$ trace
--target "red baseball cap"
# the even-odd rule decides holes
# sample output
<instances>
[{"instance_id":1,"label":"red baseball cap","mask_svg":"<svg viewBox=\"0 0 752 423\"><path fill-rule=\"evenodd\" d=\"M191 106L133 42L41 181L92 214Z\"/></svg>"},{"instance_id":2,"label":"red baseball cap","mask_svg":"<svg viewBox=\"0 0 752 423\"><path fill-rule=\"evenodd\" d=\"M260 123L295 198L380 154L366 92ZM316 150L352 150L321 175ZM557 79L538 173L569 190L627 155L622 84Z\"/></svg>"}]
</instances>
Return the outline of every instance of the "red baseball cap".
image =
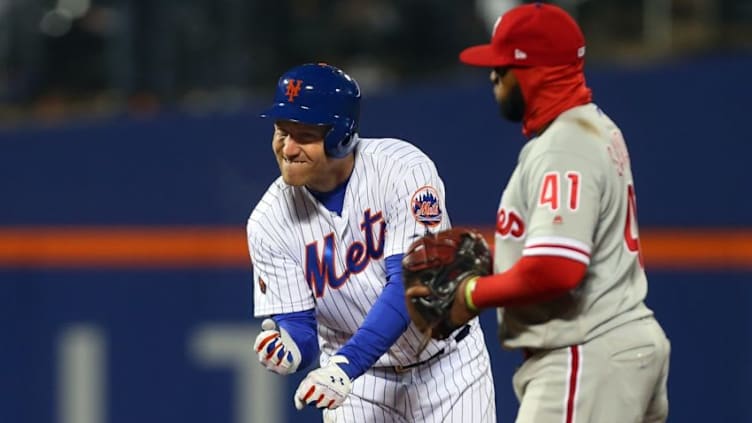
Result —
<instances>
[{"instance_id":1,"label":"red baseball cap","mask_svg":"<svg viewBox=\"0 0 752 423\"><path fill-rule=\"evenodd\" d=\"M463 63L474 66L489 67L518 66L522 67L533 66L553 66L571 64L583 60L585 53L585 40L581 30L575 20L562 9L550 4L535 3L522 5L511 9L497 20L490 44L473 46L461 51L459 58Z\"/></svg>"}]
</instances>

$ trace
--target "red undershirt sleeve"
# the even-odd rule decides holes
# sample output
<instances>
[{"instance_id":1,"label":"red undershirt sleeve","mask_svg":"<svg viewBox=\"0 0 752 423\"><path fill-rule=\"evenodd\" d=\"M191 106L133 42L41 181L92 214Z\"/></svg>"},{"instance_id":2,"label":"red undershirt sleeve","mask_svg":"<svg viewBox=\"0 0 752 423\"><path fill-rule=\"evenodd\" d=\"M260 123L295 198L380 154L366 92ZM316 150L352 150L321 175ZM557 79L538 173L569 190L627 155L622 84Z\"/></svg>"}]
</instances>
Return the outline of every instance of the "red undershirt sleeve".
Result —
<instances>
[{"instance_id":1,"label":"red undershirt sleeve","mask_svg":"<svg viewBox=\"0 0 752 423\"><path fill-rule=\"evenodd\" d=\"M587 266L582 262L563 257L551 256L525 256L505 272L478 278L475 288L472 293L472 300L475 306L480 308L527 305L553 299L575 288L586 274Z\"/></svg>"}]
</instances>

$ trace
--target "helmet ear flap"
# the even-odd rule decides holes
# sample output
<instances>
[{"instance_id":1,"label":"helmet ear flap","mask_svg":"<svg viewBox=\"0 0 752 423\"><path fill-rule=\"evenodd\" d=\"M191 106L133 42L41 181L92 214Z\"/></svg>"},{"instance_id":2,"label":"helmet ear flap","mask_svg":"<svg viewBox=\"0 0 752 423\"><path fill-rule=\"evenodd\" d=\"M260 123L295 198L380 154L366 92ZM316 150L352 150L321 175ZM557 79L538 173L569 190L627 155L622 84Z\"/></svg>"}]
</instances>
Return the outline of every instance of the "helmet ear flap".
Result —
<instances>
[{"instance_id":1,"label":"helmet ear flap","mask_svg":"<svg viewBox=\"0 0 752 423\"><path fill-rule=\"evenodd\" d=\"M337 158L342 158L354 150L359 141L357 134L357 123L354 118L346 117L341 117L332 127L325 137L325 148L327 155Z\"/></svg>"}]
</instances>

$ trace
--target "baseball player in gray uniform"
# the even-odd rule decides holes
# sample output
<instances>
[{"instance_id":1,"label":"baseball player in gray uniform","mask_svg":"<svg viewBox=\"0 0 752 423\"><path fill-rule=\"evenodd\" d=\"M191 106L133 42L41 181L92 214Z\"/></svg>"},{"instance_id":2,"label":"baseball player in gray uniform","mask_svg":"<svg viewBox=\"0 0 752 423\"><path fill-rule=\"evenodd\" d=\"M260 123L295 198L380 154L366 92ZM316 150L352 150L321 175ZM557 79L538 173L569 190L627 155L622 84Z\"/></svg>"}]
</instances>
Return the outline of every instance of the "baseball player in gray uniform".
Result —
<instances>
[{"instance_id":1,"label":"baseball player in gray uniform","mask_svg":"<svg viewBox=\"0 0 752 423\"><path fill-rule=\"evenodd\" d=\"M644 303L647 287L638 234L635 189L626 145L618 126L593 102L583 74L585 39L579 27L568 14L556 6L537 3L515 7L498 19L490 44L471 47L460 53L460 61L470 65L490 68L494 94L504 117L523 124L523 132L529 139L519 154L519 161L503 192L497 214L495 236L494 275L464 279L457 292L450 317L456 323L461 323L483 308L498 307L501 342L505 348L522 350L526 359L514 375L513 383L520 405L516 422L529 423L593 422L600 423L664 422L668 415L667 384L670 344L652 312Z\"/></svg>"},{"instance_id":2,"label":"baseball player in gray uniform","mask_svg":"<svg viewBox=\"0 0 752 423\"><path fill-rule=\"evenodd\" d=\"M279 79L273 105L263 116L274 120L272 145L281 173L255 207L248 221L248 241L253 264L255 316L267 317L254 344L260 364L281 376L306 369L320 355L320 367L309 371L293 397L298 410L308 405L322 408L325 422L496 422L494 391L488 354L477 317L443 341L433 340L420 352L423 335L410 323L405 302L401 263L404 250L415 237L451 227L445 206L444 185L433 162L415 146L398 139L360 139L357 134L361 93L357 83L340 69L324 64L306 64L290 69Z\"/></svg>"}]
</instances>

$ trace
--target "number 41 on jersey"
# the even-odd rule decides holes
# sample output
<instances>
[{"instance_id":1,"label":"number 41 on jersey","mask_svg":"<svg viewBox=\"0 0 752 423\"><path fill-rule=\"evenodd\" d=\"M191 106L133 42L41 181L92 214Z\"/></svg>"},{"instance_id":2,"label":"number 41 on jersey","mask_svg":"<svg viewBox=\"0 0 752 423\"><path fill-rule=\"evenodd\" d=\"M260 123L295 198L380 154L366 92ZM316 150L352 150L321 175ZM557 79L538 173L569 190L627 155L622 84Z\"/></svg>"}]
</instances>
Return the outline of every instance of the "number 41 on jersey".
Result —
<instances>
[{"instance_id":1,"label":"number 41 on jersey","mask_svg":"<svg viewBox=\"0 0 752 423\"><path fill-rule=\"evenodd\" d=\"M576 171L569 171L562 173L553 171L544 174L538 203L539 207L547 207L550 211L555 212L559 210L563 204L571 211L577 211L580 205L581 174ZM636 199L634 187L630 182L626 190L627 199L626 204L627 208L624 229L624 239L627 250L638 255L640 266L644 268L644 262L640 244L637 220ZM567 194L564 200L560 198L562 191ZM562 188L562 184L567 185Z\"/></svg>"}]
</instances>

